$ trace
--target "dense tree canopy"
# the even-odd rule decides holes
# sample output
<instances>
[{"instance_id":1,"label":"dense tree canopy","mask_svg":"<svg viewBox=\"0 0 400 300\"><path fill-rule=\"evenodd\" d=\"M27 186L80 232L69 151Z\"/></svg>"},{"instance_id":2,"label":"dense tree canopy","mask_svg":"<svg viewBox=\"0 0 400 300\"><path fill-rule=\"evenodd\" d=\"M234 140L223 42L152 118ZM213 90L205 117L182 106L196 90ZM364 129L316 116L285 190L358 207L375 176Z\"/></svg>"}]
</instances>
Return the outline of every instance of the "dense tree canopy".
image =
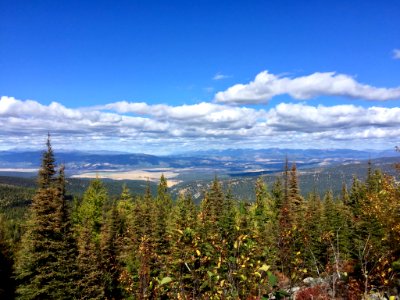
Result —
<instances>
[{"instance_id":1,"label":"dense tree canopy","mask_svg":"<svg viewBox=\"0 0 400 300\"><path fill-rule=\"evenodd\" d=\"M133 196L125 185L118 199L110 197L103 183L98 179L93 180L82 197L74 200L73 206L67 201L64 168L57 168L49 137L38 178L38 187L33 197L25 222L16 223L13 219L0 212L0 297L26 299L270 299L273 295L277 298L292 293L292 286L301 286L298 299L322 298L357 299L374 291L395 295L400 278L400 186L396 179L370 167L365 182L355 178L349 190L344 183L341 195L334 195L329 189L321 196L315 191L306 196L301 194L295 163L290 169L288 161L283 173L270 188L259 177L254 188L255 202L237 201L230 188L225 191L216 177L205 191L200 205L195 205L190 194L181 194L174 200L169 192L167 180L162 175L156 194L152 195L149 187L143 195ZM307 287L303 280L310 282L310 277L314 278L315 284ZM17 197L26 198L25 194L16 192Z\"/></svg>"}]
</instances>

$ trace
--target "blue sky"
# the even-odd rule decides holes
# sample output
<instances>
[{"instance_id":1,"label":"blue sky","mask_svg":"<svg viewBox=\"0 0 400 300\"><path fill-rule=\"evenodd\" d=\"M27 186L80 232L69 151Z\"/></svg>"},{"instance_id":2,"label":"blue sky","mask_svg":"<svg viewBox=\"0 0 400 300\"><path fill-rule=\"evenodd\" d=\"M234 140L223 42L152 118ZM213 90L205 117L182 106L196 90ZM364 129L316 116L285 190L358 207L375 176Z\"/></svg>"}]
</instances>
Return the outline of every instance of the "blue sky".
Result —
<instances>
[{"instance_id":1,"label":"blue sky","mask_svg":"<svg viewBox=\"0 0 400 300\"><path fill-rule=\"evenodd\" d=\"M0 149L25 146L38 147L43 143L43 133L51 131L61 147L70 148L76 140L76 148L86 149L97 148L130 151L171 153L178 149L281 146L295 148L349 147L354 148L390 148L399 143L400 65L400 1L131 1L0 1L0 106Z\"/></svg>"}]
</instances>

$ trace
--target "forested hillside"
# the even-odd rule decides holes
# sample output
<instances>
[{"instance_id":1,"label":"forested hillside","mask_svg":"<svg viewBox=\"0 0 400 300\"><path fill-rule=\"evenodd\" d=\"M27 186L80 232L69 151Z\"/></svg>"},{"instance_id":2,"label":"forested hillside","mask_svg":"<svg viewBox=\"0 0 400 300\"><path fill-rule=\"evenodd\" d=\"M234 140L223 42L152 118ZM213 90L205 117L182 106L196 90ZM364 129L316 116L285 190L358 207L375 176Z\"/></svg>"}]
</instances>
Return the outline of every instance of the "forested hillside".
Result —
<instances>
[{"instance_id":1,"label":"forested hillside","mask_svg":"<svg viewBox=\"0 0 400 300\"><path fill-rule=\"evenodd\" d=\"M43 156L36 191L29 187L24 189L3 183L0 190L0 299L280 299L296 295L296 299L357 299L371 295L394 296L399 294L400 276L400 186L395 177L369 167L364 181L353 177L351 185L343 184L340 195L336 196L328 189L322 192L322 198L316 191L301 194L296 165L286 162L282 175L267 186L262 178L256 180L254 187L255 202L239 201L229 184L223 188L217 177L204 193L199 204L195 204L191 193L182 193L175 198L169 192L166 179L162 176L155 192L151 192L149 184L141 195L133 195L126 185L117 198L111 196L105 184L98 179L91 181L81 197L67 196L64 166L57 167L49 139Z\"/></svg>"}]
</instances>

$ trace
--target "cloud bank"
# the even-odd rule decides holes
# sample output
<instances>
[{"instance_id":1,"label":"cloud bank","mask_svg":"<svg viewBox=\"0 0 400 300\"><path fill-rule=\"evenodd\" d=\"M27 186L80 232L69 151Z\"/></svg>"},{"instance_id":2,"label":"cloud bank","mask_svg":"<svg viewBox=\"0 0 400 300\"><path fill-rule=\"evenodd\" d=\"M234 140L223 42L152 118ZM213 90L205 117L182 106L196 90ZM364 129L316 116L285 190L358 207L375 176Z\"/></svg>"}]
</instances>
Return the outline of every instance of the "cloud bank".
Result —
<instances>
[{"instance_id":1,"label":"cloud bank","mask_svg":"<svg viewBox=\"0 0 400 300\"><path fill-rule=\"evenodd\" d=\"M142 102L134 102L122 101L96 107L68 108L57 102L45 105L33 100L21 100L3 96L0 100L0 141L1 149L16 147L42 147L47 132L51 132L56 145L65 149L97 150L102 149L152 153L159 154L163 152L169 153L208 148L232 148L255 147L259 148L278 147L316 148L337 147L355 148L392 147L399 142L400 132L400 108L372 107L366 108L354 105L312 106L301 103L282 103L267 110L203 102L191 105L172 106L163 104L152 105Z\"/></svg>"},{"instance_id":2,"label":"cloud bank","mask_svg":"<svg viewBox=\"0 0 400 300\"><path fill-rule=\"evenodd\" d=\"M255 79L247 84L237 84L228 88L227 90L216 93L214 100L219 103L232 104L250 104L265 103L276 96L287 94L294 99L301 100L305 100L322 96L336 96L369 100L383 101L400 99L400 87L392 88L380 88L360 83L350 76L343 74L337 74L333 72L327 72L323 73L317 72L310 75L293 78L286 77L282 77L272 74L267 71L263 71L256 76Z\"/></svg>"}]
</instances>

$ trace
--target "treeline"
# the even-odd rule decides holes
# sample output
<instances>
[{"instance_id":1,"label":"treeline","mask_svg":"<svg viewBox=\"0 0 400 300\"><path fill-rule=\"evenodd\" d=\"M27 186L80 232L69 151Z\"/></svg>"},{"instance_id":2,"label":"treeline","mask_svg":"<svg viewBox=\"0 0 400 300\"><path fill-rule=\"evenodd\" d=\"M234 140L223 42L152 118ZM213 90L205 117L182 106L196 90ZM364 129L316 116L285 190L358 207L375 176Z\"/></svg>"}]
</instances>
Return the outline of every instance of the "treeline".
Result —
<instances>
[{"instance_id":1,"label":"treeline","mask_svg":"<svg viewBox=\"0 0 400 300\"><path fill-rule=\"evenodd\" d=\"M295 299L358 299L375 291L393 295L398 293L400 269L400 185L395 179L369 167L367 179L362 182L355 178L349 189L344 184L340 197L335 197L328 190L322 200L315 191L304 198L300 193L296 167L287 163L283 173L269 189L262 179L257 180L255 188L256 201L252 203L237 201L229 189L224 191L216 177L199 205L195 205L190 194L183 194L172 200L164 175L160 180L156 196L152 196L149 187L143 195L135 196L125 186L118 199L112 199L101 181L97 179L91 182L80 201L67 201L63 166L56 168L52 149L49 140L38 178L38 186L18 243L11 245L16 239L7 234L7 221L0 217L0 283L0 298L35 299L261 299L282 298L294 291L293 287L301 287ZM311 286L303 286L306 277Z\"/></svg>"}]
</instances>

